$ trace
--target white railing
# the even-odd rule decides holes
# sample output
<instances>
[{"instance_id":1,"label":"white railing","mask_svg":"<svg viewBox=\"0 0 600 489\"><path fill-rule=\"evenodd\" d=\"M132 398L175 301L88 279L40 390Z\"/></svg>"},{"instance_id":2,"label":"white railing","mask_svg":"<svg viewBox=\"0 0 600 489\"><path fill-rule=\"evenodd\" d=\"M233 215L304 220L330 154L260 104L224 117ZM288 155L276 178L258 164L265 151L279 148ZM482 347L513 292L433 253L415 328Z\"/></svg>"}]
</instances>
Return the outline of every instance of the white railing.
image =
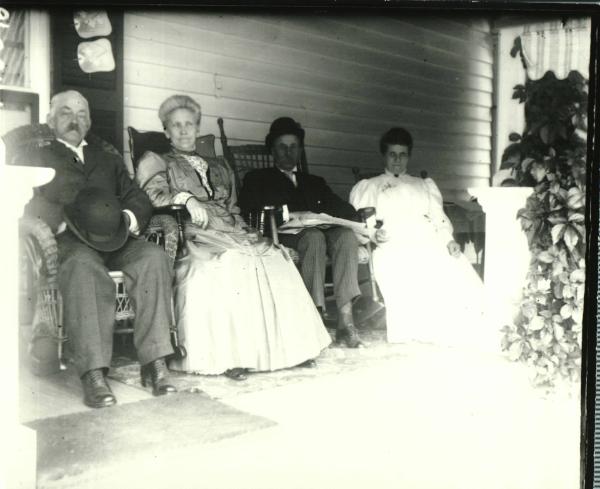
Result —
<instances>
[{"instance_id":1,"label":"white railing","mask_svg":"<svg viewBox=\"0 0 600 489\"><path fill-rule=\"evenodd\" d=\"M511 323L520 302L530 260L530 254L526 237L516 217L519 209L525 207L526 200L533 188L518 187L469 188L471 195L475 196L486 214L484 280L487 317L491 326L500 328L505 325Z\"/></svg>"}]
</instances>

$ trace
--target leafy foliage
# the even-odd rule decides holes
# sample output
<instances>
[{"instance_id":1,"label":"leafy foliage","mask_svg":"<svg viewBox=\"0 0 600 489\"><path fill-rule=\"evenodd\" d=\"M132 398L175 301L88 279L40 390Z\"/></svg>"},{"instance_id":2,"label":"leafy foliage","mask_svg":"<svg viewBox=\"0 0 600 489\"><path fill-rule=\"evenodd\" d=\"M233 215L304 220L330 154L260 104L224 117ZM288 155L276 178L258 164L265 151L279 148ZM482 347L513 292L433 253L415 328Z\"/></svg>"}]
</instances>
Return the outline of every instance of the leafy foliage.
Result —
<instances>
[{"instance_id":1,"label":"leafy foliage","mask_svg":"<svg viewBox=\"0 0 600 489\"><path fill-rule=\"evenodd\" d=\"M578 72L571 72L565 80L558 80L551 71L539 80L527 80L524 85L515 86L513 97L525 104L526 127L522 135L514 133L510 136L512 143L504 151L502 168L512 168L515 179L522 186L534 186L534 191L517 216L526 235L531 253L531 260L521 304L513 324L503 327L503 348L512 360L525 362L532 367L535 384L552 384L561 376L574 380L580 377L585 265L584 261L586 240L584 220L585 213L587 82Z\"/></svg>"}]
</instances>

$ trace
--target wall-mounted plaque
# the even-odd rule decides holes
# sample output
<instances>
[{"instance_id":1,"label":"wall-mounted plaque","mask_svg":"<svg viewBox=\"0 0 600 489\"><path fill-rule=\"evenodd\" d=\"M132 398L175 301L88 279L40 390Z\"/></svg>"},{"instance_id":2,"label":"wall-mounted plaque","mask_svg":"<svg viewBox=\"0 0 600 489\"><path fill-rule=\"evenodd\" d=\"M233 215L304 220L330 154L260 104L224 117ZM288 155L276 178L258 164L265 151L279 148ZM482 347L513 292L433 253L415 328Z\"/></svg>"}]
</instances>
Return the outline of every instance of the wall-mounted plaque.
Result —
<instances>
[{"instance_id":1,"label":"wall-mounted plaque","mask_svg":"<svg viewBox=\"0 0 600 489\"><path fill-rule=\"evenodd\" d=\"M73 21L76 32L82 38L88 39L87 38L110 35L112 31L112 26L106 11L76 11L73 16Z\"/></svg>"},{"instance_id":2,"label":"wall-mounted plaque","mask_svg":"<svg viewBox=\"0 0 600 489\"><path fill-rule=\"evenodd\" d=\"M115 70L115 62L110 41L104 38L89 42L80 42L77 48L77 57L79 65L82 71L86 73L106 72Z\"/></svg>"}]
</instances>

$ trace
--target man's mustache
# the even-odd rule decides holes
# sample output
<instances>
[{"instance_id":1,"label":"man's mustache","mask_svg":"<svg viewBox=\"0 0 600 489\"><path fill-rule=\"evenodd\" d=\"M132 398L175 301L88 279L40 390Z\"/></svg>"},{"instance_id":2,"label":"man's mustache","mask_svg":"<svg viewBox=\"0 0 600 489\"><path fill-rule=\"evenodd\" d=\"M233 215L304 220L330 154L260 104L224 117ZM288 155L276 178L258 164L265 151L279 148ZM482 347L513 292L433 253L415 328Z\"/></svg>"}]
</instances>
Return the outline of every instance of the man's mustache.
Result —
<instances>
[{"instance_id":1,"label":"man's mustache","mask_svg":"<svg viewBox=\"0 0 600 489\"><path fill-rule=\"evenodd\" d=\"M80 128L78 124L73 122L72 122L66 127L67 131L71 131L73 130L75 131L80 132Z\"/></svg>"}]
</instances>

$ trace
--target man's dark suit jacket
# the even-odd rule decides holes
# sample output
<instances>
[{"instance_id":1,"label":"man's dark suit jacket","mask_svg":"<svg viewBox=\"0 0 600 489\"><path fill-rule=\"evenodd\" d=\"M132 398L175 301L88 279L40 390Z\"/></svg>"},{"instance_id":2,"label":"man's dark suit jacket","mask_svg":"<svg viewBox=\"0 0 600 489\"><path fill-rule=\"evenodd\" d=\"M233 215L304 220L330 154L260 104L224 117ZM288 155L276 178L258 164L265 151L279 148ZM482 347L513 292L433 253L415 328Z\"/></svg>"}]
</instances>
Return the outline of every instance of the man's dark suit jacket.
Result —
<instances>
[{"instance_id":1,"label":"man's dark suit jacket","mask_svg":"<svg viewBox=\"0 0 600 489\"><path fill-rule=\"evenodd\" d=\"M290 179L276 167L251 171L245 176L238 203L244 213L261 209L266 205L280 206L286 204L290 212L301 211L309 211L317 213L325 213L332 216L357 221L361 220L353 206L336 195L327 184L323 178L313 175L298 172L296 176L298 187L294 186Z\"/></svg>"},{"instance_id":2,"label":"man's dark suit jacket","mask_svg":"<svg viewBox=\"0 0 600 489\"><path fill-rule=\"evenodd\" d=\"M84 164L78 161L76 154L58 141L53 141L47 146L19 154L17 164L24 165L49 167L55 169L56 173L52 181L34 190L34 195L25 208L25 215L42 218L54 232L63 220L63 206L74 201L77 194L83 188L97 187L112 192L119 197L122 209L130 209L136 217L140 230L144 229L152 214L152 205L148 197L130 177L122 160L118 155L109 153L91 144L84 147Z\"/></svg>"}]
</instances>

